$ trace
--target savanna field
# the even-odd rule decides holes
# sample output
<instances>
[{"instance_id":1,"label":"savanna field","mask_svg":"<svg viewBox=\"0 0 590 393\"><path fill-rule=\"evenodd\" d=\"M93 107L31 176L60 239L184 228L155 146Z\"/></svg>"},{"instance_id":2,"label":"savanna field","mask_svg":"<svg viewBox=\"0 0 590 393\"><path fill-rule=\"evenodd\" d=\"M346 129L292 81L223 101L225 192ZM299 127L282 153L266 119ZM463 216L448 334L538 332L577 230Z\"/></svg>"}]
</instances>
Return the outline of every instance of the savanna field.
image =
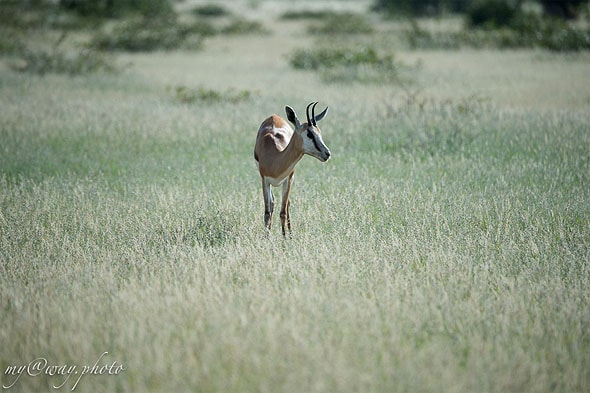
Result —
<instances>
[{"instance_id":1,"label":"savanna field","mask_svg":"<svg viewBox=\"0 0 590 393\"><path fill-rule=\"evenodd\" d=\"M526 392L590 392L590 50L559 50L538 44L526 46L473 45L475 32L464 33L460 17L420 18L411 22L370 11L371 1L222 1L217 9L204 1L173 2L181 29L164 37L181 36L182 45L150 48L118 41L136 25L113 18L100 25L62 14L45 20L32 12L26 29L2 25L0 74L0 380L5 392ZM326 164L306 155L298 164L291 196L292 237L282 238L277 206L270 235L265 231L261 183L252 154L259 123L290 104L304 120L306 105L313 100L331 108L319 127L332 156Z\"/></svg>"}]
</instances>

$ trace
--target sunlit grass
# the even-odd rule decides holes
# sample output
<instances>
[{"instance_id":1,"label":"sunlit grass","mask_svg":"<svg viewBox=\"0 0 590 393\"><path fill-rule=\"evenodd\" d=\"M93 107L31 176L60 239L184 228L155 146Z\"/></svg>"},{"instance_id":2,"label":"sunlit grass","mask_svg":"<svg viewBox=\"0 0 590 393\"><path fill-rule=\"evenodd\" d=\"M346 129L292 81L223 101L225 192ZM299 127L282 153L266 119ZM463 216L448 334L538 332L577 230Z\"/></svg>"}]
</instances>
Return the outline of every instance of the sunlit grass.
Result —
<instances>
[{"instance_id":1,"label":"sunlit grass","mask_svg":"<svg viewBox=\"0 0 590 393\"><path fill-rule=\"evenodd\" d=\"M418 69L415 86L326 85L289 67L287 55L279 62L265 52L246 55L242 46L299 47L289 36L275 33L255 40L234 38L216 53L132 55L134 66L120 74L98 74L72 78L62 75L35 76L0 68L0 306L0 378L5 385L13 380L4 370L43 357L56 364L91 365L103 353L127 368L118 375L84 376L75 391L324 392L439 392L509 392L586 391L590 385L590 314L587 306L590 284L590 141L588 112L580 109L588 94L582 86L528 101L520 109L509 108L502 87L555 78L565 69L576 69L585 57L539 59L539 53L500 53L508 68L491 71L499 90L494 90L475 54L454 53L441 62L439 53L424 53L425 65ZM261 188L252 153L256 130L264 117L291 104L300 114L309 100L320 100L331 108L321 130L333 156L326 164L305 156L298 167L292 193L293 238L282 239L278 217L271 234L264 233ZM207 92L252 90L258 84L256 97L180 102L169 86L202 86ZM64 378L23 375L9 392L50 390ZM526 79L516 70L524 57L533 73ZM184 67L201 72L184 75L175 71ZM216 58L215 68L206 68L208 56ZM451 78L437 82L435 69ZM449 83L457 88L455 95L447 94ZM282 88L265 88L280 79Z\"/></svg>"}]
</instances>

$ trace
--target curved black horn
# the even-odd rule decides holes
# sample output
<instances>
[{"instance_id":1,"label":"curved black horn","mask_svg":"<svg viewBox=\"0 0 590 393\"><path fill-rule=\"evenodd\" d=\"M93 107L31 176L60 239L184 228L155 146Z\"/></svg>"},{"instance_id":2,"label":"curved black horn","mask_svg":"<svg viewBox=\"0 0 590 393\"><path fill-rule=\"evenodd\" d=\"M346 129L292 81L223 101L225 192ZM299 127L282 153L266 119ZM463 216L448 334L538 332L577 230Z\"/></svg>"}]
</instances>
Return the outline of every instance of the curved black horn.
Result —
<instances>
[{"instance_id":1,"label":"curved black horn","mask_svg":"<svg viewBox=\"0 0 590 393\"><path fill-rule=\"evenodd\" d=\"M308 125L312 125L312 120L310 119L309 110L310 106L311 106L315 103L311 102L313 103L309 103L306 109L306 111L307 121Z\"/></svg>"},{"instance_id":2,"label":"curved black horn","mask_svg":"<svg viewBox=\"0 0 590 393\"><path fill-rule=\"evenodd\" d=\"M315 102L312 107L312 124L313 126L317 126L317 123L315 117L315 108L318 103L319 102Z\"/></svg>"}]
</instances>

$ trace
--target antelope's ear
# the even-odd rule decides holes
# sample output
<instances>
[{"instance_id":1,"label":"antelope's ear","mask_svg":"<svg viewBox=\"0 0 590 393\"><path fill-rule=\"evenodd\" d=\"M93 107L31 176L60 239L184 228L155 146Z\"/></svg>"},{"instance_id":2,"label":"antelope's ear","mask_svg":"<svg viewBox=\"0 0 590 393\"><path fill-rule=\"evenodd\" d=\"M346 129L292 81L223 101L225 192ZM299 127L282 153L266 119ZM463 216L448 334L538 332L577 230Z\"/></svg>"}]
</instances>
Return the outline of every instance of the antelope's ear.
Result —
<instances>
[{"instance_id":1,"label":"antelope's ear","mask_svg":"<svg viewBox=\"0 0 590 393\"><path fill-rule=\"evenodd\" d=\"M299 129L301 125L301 124L295 112L290 106L286 106L285 109L288 121L289 120L294 125L296 129Z\"/></svg>"},{"instance_id":2,"label":"antelope's ear","mask_svg":"<svg viewBox=\"0 0 590 393\"><path fill-rule=\"evenodd\" d=\"M328 107L326 107L320 114L316 115L314 120L317 122L323 119L327 113L328 111Z\"/></svg>"}]
</instances>

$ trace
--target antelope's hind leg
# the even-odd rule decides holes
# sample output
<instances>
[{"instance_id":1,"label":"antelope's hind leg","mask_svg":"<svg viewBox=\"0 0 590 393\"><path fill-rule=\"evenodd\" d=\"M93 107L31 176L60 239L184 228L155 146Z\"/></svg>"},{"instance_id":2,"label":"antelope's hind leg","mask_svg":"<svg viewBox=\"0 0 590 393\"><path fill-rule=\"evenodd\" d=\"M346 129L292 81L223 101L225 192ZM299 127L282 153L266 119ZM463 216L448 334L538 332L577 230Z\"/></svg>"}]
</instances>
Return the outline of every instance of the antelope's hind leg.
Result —
<instances>
[{"instance_id":1,"label":"antelope's hind leg","mask_svg":"<svg viewBox=\"0 0 590 393\"><path fill-rule=\"evenodd\" d=\"M262 177L262 185L264 201L265 210L264 217L265 227L270 231L272 223L272 217L274 209L274 197L272 191L271 184Z\"/></svg>"}]
</instances>

